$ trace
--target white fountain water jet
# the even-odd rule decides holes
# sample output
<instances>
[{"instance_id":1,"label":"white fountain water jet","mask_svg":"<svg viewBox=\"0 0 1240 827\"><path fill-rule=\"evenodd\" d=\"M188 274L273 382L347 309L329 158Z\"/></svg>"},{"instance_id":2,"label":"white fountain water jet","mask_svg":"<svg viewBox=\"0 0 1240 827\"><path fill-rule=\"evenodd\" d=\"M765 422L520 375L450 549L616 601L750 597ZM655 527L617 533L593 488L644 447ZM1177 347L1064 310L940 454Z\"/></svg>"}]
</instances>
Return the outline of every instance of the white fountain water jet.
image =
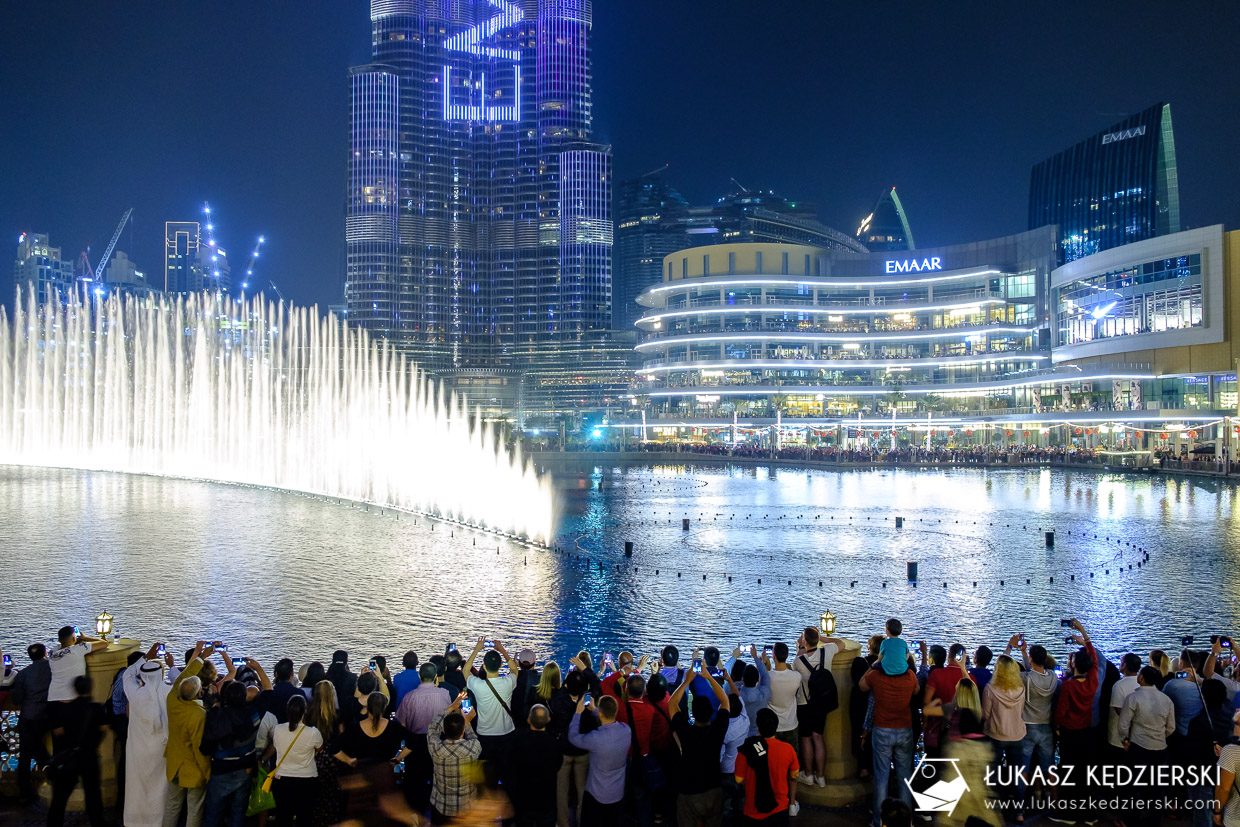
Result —
<instances>
[{"instance_id":1,"label":"white fountain water jet","mask_svg":"<svg viewBox=\"0 0 1240 827\"><path fill-rule=\"evenodd\" d=\"M12 320L0 309L0 464L49 466L193 478L308 492L434 514L544 541L550 537L553 518L553 488L520 457L502 450L490 425L388 345L313 309L201 293L174 298L89 297L79 294L40 305L20 292Z\"/></svg>"}]
</instances>

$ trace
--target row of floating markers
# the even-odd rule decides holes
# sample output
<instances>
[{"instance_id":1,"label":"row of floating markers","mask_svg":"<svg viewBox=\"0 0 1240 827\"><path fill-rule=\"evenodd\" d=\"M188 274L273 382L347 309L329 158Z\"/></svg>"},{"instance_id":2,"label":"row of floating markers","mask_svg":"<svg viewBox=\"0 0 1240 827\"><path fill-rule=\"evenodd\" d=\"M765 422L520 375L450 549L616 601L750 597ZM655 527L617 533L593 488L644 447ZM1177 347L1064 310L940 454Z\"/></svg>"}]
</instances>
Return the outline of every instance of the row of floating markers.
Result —
<instances>
[{"instance_id":1,"label":"row of floating markers","mask_svg":"<svg viewBox=\"0 0 1240 827\"><path fill-rule=\"evenodd\" d=\"M1133 570L1134 566L1139 569L1150 560L1149 552L1144 552L1144 558L1135 563L1119 564L1116 569L1120 573ZM597 568L601 573L605 568L604 561L596 561L583 551L581 555L586 564L586 568L592 570L597 562ZM822 588L825 582L844 583L844 577L827 577L818 580L818 586ZM861 580L848 580L849 588L854 588ZM913 588L917 588L919 581L915 579L907 581ZM733 577L724 571L723 575L729 583L733 582ZM881 583L881 588L885 589L890 581L884 579ZM614 568L618 572L623 571L624 567L617 563ZM1006 586L1006 577L998 581L1001 587ZM1068 575L1070 581L1076 581L1076 574L1072 573ZM683 572L677 570L676 577L683 580ZM640 573L640 566L633 566L633 573ZM661 568L654 568L654 575L661 575ZM1090 579L1096 577L1096 572L1088 571ZM756 577L756 582L761 585L764 577ZM1104 573L1110 576L1111 568L1104 568ZM786 585L793 585L793 579L786 579ZM979 581L973 579L971 587L976 587ZM1048 582L1053 584L1055 580L1054 576L1050 576ZM702 574L702 581L708 580L708 575ZM1032 579L1026 576L1025 583L1030 584ZM944 580L942 588L947 588L949 584ZM569 552L570 559L577 556ZM551 549L558 553L558 548Z\"/></svg>"},{"instance_id":2,"label":"row of floating markers","mask_svg":"<svg viewBox=\"0 0 1240 827\"><path fill-rule=\"evenodd\" d=\"M1128 541L1117 538L1115 541L1118 551L1110 560L1119 560L1113 565L1119 573L1133 570L1135 565L1136 569L1140 569L1150 561L1150 555L1147 550ZM1141 553L1143 557L1135 563L1126 563L1122 558L1124 548L1119 548L1121 544L1125 547L1130 548ZM1047 548L1054 548L1055 529L1045 530L1038 527L1033 530L1037 533L1044 532ZM588 556L589 552L580 546L580 541L585 535L575 538L574 543L576 550L586 557L587 567L591 569L594 562ZM905 518L901 516L890 517L883 517L884 521L894 519L896 528L902 528ZM634 547L633 541L625 541L625 558L631 558ZM825 581L844 582L845 578L832 577L818 579L818 586L822 587ZM1088 532L1079 532L1076 536L1088 539L1099 539L1095 532L1091 538ZM917 577L911 576L906 580L913 588L917 587L919 581ZM682 518L682 530L689 530L690 524L690 518ZM910 561L910 576L916 572L916 561ZM1096 571L1090 570L1081 574L1087 573L1092 580L1096 575ZM849 588L855 587L860 580L849 580ZM1110 575L1112 567L1104 567L1103 571L1105 575ZM1076 573L1069 573L1069 581L1076 581ZM998 584L1002 587L1006 585L1006 578L1000 578ZM941 524L943 519L929 521L931 525ZM598 568L601 572L604 568L604 562L598 561ZM883 580L880 587L885 589L890 581ZM1020 526L1022 531L1029 531L1028 524ZM623 570L621 564L616 564L615 568L618 572ZM723 573L729 582L733 582L733 577ZM653 570L656 576L661 573L661 569L657 568ZM554 552L560 553L559 546L551 548ZM683 572L677 571L677 578L683 578ZM1054 583L1054 576L1049 576L1048 583ZM1026 584L1031 584L1031 577L1025 577ZM1109 535L1102 538L1109 543L1111 539ZM639 567L634 566L633 573L639 573ZM976 587L979 581L973 580L971 586ZM786 580L786 585L793 585L793 580ZM757 577L756 582L762 584L762 577ZM1013 524L1007 523L1003 526L1010 529ZM1072 530L1066 530L1067 536L1072 536ZM708 575L702 574L702 579L707 581ZM945 580L942 587L947 588L949 584ZM918 522L925 522L925 518L918 518ZM994 522L988 522L988 526L995 526ZM973 521L971 525L977 525L978 521ZM569 558L575 557L570 551ZM829 519L834 519L834 515L829 515ZM953 524L959 524L960 520L956 520ZM774 559L772 554L769 559Z\"/></svg>"}]
</instances>

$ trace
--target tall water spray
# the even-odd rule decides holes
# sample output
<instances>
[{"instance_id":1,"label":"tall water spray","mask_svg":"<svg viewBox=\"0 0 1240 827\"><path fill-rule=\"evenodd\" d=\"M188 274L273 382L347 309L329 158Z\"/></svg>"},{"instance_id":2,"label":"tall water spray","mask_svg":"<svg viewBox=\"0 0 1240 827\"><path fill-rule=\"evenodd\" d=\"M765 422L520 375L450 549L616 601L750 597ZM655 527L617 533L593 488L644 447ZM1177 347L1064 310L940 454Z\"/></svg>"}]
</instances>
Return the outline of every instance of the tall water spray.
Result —
<instances>
[{"instance_id":1,"label":"tall water spray","mask_svg":"<svg viewBox=\"0 0 1240 827\"><path fill-rule=\"evenodd\" d=\"M388 345L313 309L202 294L174 298L88 297L76 293L66 301L36 305L32 295L19 296L12 320L0 309L0 464L49 466L171 476L265 486L370 502L435 514L537 539L550 537L553 515L552 487L521 459L498 446L490 425Z\"/></svg>"}]
</instances>

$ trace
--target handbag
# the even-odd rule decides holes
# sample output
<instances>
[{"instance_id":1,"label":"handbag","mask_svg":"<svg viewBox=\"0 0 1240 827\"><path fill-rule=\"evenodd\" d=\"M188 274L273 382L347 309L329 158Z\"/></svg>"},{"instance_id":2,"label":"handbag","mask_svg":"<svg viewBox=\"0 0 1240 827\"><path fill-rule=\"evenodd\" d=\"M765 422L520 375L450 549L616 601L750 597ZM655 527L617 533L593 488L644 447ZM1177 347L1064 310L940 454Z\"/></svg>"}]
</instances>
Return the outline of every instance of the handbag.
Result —
<instances>
[{"instance_id":1,"label":"handbag","mask_svg":"<svg viewBox=\"0 0 1240 827\"><path fill-rule=\"evenodd\" d=\"M291 752L301 734L306 730L307 726L303 724L296 734L293 740L284 754L277 763L273 771L262 780L261 786L263 793L269 793L276 774L283 763Z\"/></svg>"},{"instance_id":2,"label":"handbag","mask_svg":"<svg viewBox=\"0 0 1240 827\"><path fill-rule=\"evenodd\" d=\"M260 766L252 783L245 816L250 817L262 812L270 811L276 807L274 796L270 791L270 783L271 773Z\"/></svg>"}]
</instances>

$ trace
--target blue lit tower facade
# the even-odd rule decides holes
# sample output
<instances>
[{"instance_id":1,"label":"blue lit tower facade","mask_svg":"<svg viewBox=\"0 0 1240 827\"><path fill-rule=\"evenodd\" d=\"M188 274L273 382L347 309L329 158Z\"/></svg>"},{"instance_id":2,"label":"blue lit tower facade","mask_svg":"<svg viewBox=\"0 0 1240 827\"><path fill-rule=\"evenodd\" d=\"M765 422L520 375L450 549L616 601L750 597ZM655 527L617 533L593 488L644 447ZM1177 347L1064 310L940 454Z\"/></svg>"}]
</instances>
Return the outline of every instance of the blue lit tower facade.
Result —
<instances>
[{"instance_id":1,"label":"blue lit tower facade","mask_svg":"<svg viewBox=\"0 0 1240 827\"><path fill-rule=\"evenodd\" d=\"M1029 209L1029 229L1058 224L1062 257L1065 262L1133 242L1180 231L1178 179L1170 105L1159 103L1118 123L1033 167L1031 179Z\"/></svg>"},{"instance_id":2,"label":"blue lit tower facade","mask_svg":"<svg viewBox=\"0 0 1240 827\"><path fill-rule=\"evenodd\" d=\"M350 143L348 186L346 194L346 292L349 318L366 327L408 335L401 323L411 315L409 283L400 278L400 259L398 247L400 99L398 74L392 69L372 64L351 70Z\"/></svg>"},{"instance_id":3,"label":"blue lit tower facade","mask_svg":"<svg viewBox=\"0 0 1240 827\"><path fill-rule=\"evenodd\" d=\"M372 120L397 119L395 243L383 253L394 266L394 307L388 315L366 315L368 278L359 255L347 259L346 296L351 319L392 340L426 367L441 372L507 368L522 363L519 354L551 342L578 340L585 332L608 327L610 294L610 150L591 143L590 3L571 0L371 0L373 65L353 69L354 76L381 76L395 80L395 108L385 98ZM349 237L348 248L386 244L375 226L355 220L354 194L374 185L357 180L367 170L355 163L359 142L355 132L350 163L349 229L363 228ZM355 81L353 110L366 89Z\"/></svg>"}]
</instances>

